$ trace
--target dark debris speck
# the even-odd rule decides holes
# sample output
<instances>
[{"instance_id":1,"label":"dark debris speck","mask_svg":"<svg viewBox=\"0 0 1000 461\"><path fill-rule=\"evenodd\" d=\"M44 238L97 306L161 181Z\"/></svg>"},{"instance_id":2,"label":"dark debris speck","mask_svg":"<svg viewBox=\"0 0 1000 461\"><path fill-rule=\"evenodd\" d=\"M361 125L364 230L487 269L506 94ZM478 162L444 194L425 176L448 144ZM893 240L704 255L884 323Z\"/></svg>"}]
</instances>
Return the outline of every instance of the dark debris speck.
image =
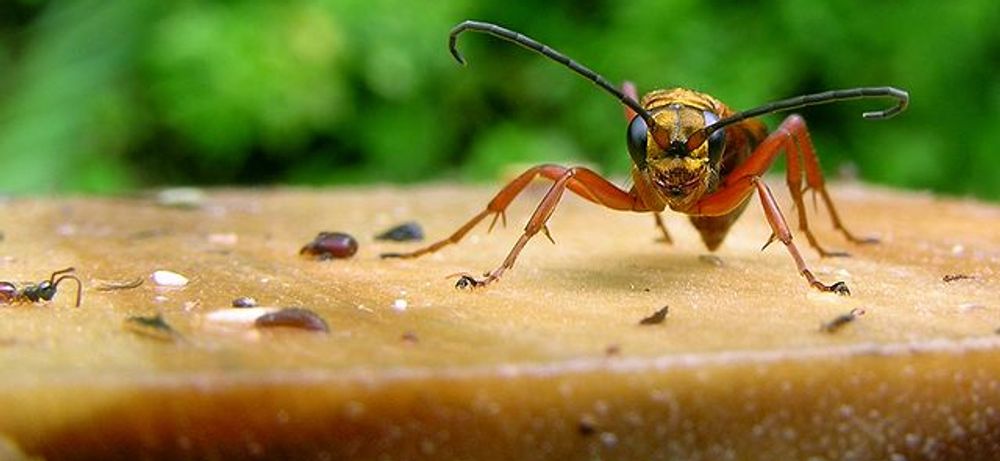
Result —
<instances>
[{"instance_id":1,"label":"dark debris speck","mask_svg":"<svg viewBox=\"0 0 1000 461\"><path fill-rule=\"evenodd\" d=\"M382 232L375 237L376 240L404 242L409 241L419 241L424 239L424 233L422 228L417 222L406 222Z\"/></svg>"},{"instance_id":2,"label":"dark debris speck","mask_svg":"<svg viewBox=\"0 0 1000 461\"><path fill-rule=\"evenodd\" d=\"M644 318L640 320L639 325L653 325L662 323L665 319L668 313L669 306L664 306L649 316Z\"/></svg>"},{"instance_id":3,"label":"dark debris speck","mask_svg":"<svg viewBox=\"0 0 1000 461\"><path fill-rule=\"evenodd\" d=\"M856 308L845 314L842 314L827 322L821 324L820 329L821 332L830 333L834 333L846 325L854 321L865 313L864 309Z\"/></svg>"},{"instance_id":4,"label":"dark debris speck","mask_svg":"<svg viewBox=\"0 0 1000 461\"><path fill-rule=\"evenodd\" d=\"M235 298L232 302L232 307L237 308L249 308L256 307L258 304L256 299L252 297L246 296Z\"/></svg>"},{"instance_id":5,"label":"dark debris speck","mask_svg":"<svg viewBox=\"0 0 1000 461\"><path fill-rule=\"evenodd\" d=\"M947 274L942 277L942 282L948 283L960 280L971 280L977 278L973 275L961 274Z\"/></svg>"}]
</instances>

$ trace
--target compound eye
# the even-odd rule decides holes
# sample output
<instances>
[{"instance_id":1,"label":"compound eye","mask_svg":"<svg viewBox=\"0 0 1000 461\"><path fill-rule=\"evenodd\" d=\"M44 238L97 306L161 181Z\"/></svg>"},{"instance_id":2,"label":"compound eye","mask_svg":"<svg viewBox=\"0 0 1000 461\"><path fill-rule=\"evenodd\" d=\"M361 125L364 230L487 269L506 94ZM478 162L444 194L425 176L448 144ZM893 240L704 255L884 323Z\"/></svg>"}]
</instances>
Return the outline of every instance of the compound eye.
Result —
<instances>
[{"instance_id":1,"label":"compound eye","mask_svg":"<svg viewBox=\"0 0 1000 461\"><path fill-rule=\"evenodd\" d=\"M627 145L629 153L634 162L640 169L645 167L646 163L646 154L647 146L648 128L646 123L641 116L636 115L629 124L627 131Z\"/></svg>"},{"instance_id":2,"label":"compound eye","mask_svg":"<svg viewBox=\"0 0 1000 461\"><path fill-rule=\"evenodd\" d=\"M725 146L725 128L722 128L713 132L709 137L708 141L708 150L710 162L717 163L720 159ZM704 113L705 123L705 127L713 124L719 120L717 115L709 111L705 111Z\"/></svg>"}]
</instances>

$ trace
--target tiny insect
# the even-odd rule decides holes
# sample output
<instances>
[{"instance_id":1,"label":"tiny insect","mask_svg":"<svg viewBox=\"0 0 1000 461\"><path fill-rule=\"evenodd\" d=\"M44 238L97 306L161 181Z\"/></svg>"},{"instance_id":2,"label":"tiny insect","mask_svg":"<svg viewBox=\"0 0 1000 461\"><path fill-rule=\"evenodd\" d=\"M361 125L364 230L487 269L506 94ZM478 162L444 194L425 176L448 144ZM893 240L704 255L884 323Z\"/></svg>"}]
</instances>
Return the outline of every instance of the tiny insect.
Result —
<instances>
[{"instance_id":1,"label":"tiny insect","mask_svg":"<svg viewBox=\"0 0 1000 461\"><path fill-rule=\"evenodd\" d=\"M532 50L565 66L588 79L625 105L627 150L633 162L631 178L634 185L626 191L588 168L546 164L530 168L500 190L484 209L448 237L409 253L387 254L383 257L415 258L459 242L478 223L492 215L491 230L498 220L506 223L505 209L535 177L541 176L554 182L529 219L523 233L500 265L479 279L465 273L458 281L457 287L482 287L498 280L512 266L529 240L541 231L551 240L547 224L566 189L595 204L621 211L652 213L665 241L671 241L659 213L667 208L688 215L708 249L715 252L756 191L772 233L764 247L776 240L782 241L800 273L815 289L845 295L850 293L846 283L824 284L814 276L793 242L791 232L768 185L760 178L783 151L787 155L787 182L798 216L799 229L821 256L847 256L842 252L828 251L821 246L809 228L802 196L807 189L824 201L834 227L853 243L876 243L875 239L859 238L845 228L826 189L820 166L804 120L798 114L787 117L773 133L756 117L802 107L863 98L894 98L897 105L884 110L864 113L864 119L886 119L905 109L910 98L906 92L892 87L867 87L823 92L781 100L738 113L710 95L683 88L657 89L639 99L634 85L627 81L620 90L596 73L555 50L524 35L490 23L466 21L453 28L449 37L449 51L460 64L466 63L456 46L458 36L466 31L486 33Z\"/></svg>"},{"instance_id":2,"label":"tiny insect","mask_svg":"<svg viewBox=\"0 0 1000 461\"><path fill-rule=\"evenodd\" d=\"M81 302L82 282L72 273L76 270L72 267L51 273L50 279L35 284L30 282L19 289L14 283L0 280L0 304L17 304L36 303L42 301L51 301L57 293L59 284L65 280L74 280L77 285L75 307L79 307Z\"/></svg>"}]
</instances>

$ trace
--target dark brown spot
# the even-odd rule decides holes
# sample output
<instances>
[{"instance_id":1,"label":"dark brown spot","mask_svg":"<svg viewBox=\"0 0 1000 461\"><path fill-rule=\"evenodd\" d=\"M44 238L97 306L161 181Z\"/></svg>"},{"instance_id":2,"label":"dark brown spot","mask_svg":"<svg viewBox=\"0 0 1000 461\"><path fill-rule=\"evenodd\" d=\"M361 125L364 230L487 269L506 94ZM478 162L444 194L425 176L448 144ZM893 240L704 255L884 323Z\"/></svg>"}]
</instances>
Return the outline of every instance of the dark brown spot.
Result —
<instances>
[{"instance_id":1,"label":"dark brown spot","mask_svg":"<svg viewBox=\"0 0 1000 461\"><path fill-rule=\"evenodd\" d=\"M419 241L424 238L424 234L420 225L415 222L408 222L394 227L381 233L376 236L376 240L384 240L404 242L405 241Z\"/></svg>"},{"instance_id":2,"label":"dark brown spot","mask_svg":"<svg viewBox=\"0 0 1000 461\"><path fill-rule=\"evenodd\" d=\"M583 437L590 436L596 433L598 429L597 424L595 417L589 414L584 414L580 419L577 426L578 432Z\"/></svg>"},{"instance_id":3,"label":"dark brown spot","mask_svg":"<svg viewBox=\"0 0 1000 461\"><path fill-rule=\"evenodd\" d=\"M152 338L167 341L174 341L181 337L165 320L160 313L154 316L130 316L125 319L123 326L128 330L141 335Z\"/></svg>"},{"instance_id":4,"label":"dark brown spot","mask_svg":"<svg viewBox=\"0 0 1000 461\"><path fill-rule=\"evenodd\" d=\"M419 342L419 338L415 333L411 331L406 331L401 336L401 340L407 343L415 344Z\"/></svg>"},{"instance_id":5,"label":"dark brown spot","mask_svg":"<svg viewBox=\"0 0 1000 461\"><path fill-rule=\"evenodd\" d=\"M865 309L856 308L845 314L840 315L829 321L821 324L820 329L821 332L830 333L834 333L846 325L854 321L859 317L865 314Z\"/></svg>"},{"instance_id":6,"label":"dark brown spot","mask_svg":"<svg viewBox=\"0 0 1000 461\"><path fill-rule=\"evenodd\" d=\"M257 318L254 323L255 326L263 328L270 327L290 327L316 331L329 332L329 328L325 320L315 313L310 310L302 308L286 308L279 311L263 315Z\"/></svg>"},{"instance_id":7,"label":"dark brown spot","mask_svg":"<svg viewBox=\"0 0 1000 461\"><path fill-rule=\"evenodd\" d=\"M649 316L640 320L639 325L653 325L662 323L668 313L669 306L664 306Z\"/></svg>"},{"instance_id":8,"label":"dark brown spot","mask_svg":"<svg viewBox=\"0 0 1000 461\"><path fill-rule=\"evenodd\" d=\"M960 280L975 279L976 277L972 275L960 274L947 274L942 277L943 282L948 283Z\"/></svg>"},{"instance_id":9,"label":"dark brown spot","mask_svg":"<svg viewBox=\"0 0 1000 461\"><path fill-rule=\"evenodd\" d=\"M313 241L307 244L301 248L299 254L320 260L339 259L349 258L357 252L358 244L356 240L349 234L338 232L320 232Z\"/></svg>"}]
</instances>

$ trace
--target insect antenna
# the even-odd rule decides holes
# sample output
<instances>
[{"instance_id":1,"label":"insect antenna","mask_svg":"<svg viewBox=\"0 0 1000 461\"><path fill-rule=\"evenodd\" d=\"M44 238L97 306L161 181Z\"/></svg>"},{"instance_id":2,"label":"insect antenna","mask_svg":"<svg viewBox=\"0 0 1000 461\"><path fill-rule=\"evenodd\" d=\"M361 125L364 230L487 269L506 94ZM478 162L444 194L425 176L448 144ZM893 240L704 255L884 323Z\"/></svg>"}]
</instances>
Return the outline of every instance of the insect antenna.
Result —
<instances>
[{"instance_id":1,"label":"insect antenna","mask_svg":"<svg viewBox=\"0 0 1000 461\"><path fill-rule=\"evenodd\" d=\"M578 74L588 79L615 97L638 114L645 122L656 143L665 149L669 144L668 134L656 122L652 115L635 100L624 93L600 75L550 47L522 34L491 23L467 20L454 27L449 34L449 49L454 58L463 65L467 63L457 48L457 39L460 34L468 30L486 33L511 42L538 53L555 61L562 64Z\"/></svg>"},{"instance_id":2,"label":"insect antenna","mask_svg":"<svg viewBox=\"0 0 1000 461\"><path fill-rule=\"evenodd\" d=\"M52 282L52 285L54 289L64 280L69 279L75 281L77 285L75 308L80 306L82 291L82 284L78 277L71 274L67 274L59 277ZM59 271L64 274L68 271ZM70 267L70 272L72 269Z\"/></svg>"},{"instance_id":3,"label":"insect antenna","mask_svg":"<svg viewBox=\"0 0 1000 461\"><path fill-rule=\"evenodd\" d=\"M707 140L712 133L729 125L751 118L767 114L795 109L803 107L857 99L889 97L897 100L897 104L890 108L878 111L865 112L861 115L867 119L882 119L889 118L904 110L908 106L909 96L907 92L891 87L862 87L850 89L829 91L790 98L770 103L751 110L743 111L722 119L695 132L690 135L687 142L687 150L692 151Z\"/></svg>"},{"instance_id":4,"label":"insect antenna","mask_svg":"<svg viewBox=\"0 0 1000 461\"><path fill-rule=\"evenodd\" d=\"M56 277L62 275L71 273L75 271L75 267L68 267L68 268L56 271L52 273L50 277L49 282L54 284Z\"/></svg>"}]
</instances>

